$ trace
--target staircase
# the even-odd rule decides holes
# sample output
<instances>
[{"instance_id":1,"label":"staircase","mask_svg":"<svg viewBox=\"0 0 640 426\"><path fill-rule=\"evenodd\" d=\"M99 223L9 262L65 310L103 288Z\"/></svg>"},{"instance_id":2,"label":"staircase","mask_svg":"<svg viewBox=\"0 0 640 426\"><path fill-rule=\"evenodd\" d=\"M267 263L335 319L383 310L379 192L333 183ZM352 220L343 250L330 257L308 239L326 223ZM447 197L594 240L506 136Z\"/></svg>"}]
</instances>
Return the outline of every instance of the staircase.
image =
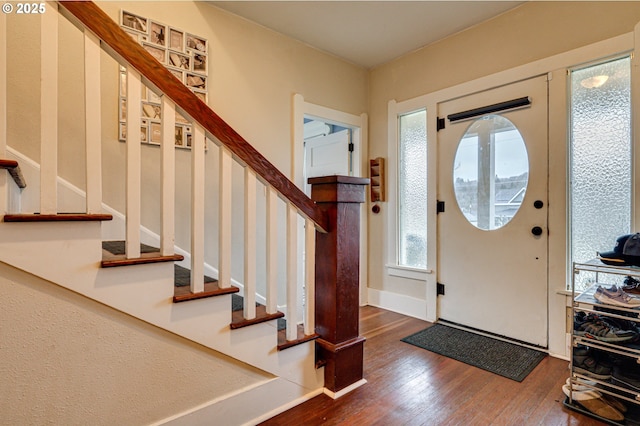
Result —
<instances>
[{"instance_id":1,"label":"staircase","mask_svg":"<svg viewBox=\"0 0 640 426\"><path fill-rule=\"evenodd\" d=\"M348 335L344 343L331 340L330 331L317 349L316 317L326 319L342 308L331 307L328 312L316 313L316 264L316 233L329 236L332 226L328 212L309 198L207 106L91 2L47 2L47 12L40 16L41 75L39 112L41 125L39 163L19 151L20 142L7 140L7 65L0 72L0 167L8 172L0 172L0 213L6 212L0 225L0 262L34 277L45 280L263 371L270 379L256 382L249 390L224 397L157 424L199 424L196 418L211 419L230 399L236 408L224 424L250 424L321 393L326 385L322 366L329 360L332 392L354 385L354 379L340 380L342 370L333 366L335 353L343 352L357 361L346 369L361 372L362 339ZM158 205L147 206L143 181L143 153L135 123L140 123L139 99L127 96L127 141L123 148L126 183L121 195L124 212L105 204L103 189L109 171L103 170L101 70L109 65L101 64L102 50L127 69L127 93L140 93L143 83L163 99L163 138L158 155L160 164ZM80 31L84 52L84 142L84 188L79 188L59 177L58 110L58 38L59 15L67 19ZM175 111L194 122L192 150L178 154L190 156L188 170L181 170L173 140ZM0 63L7 64L7 15L0 15ZM328 184L361 187L366 181L342 178L317 182L321 199ZM176 173L190 173L188 201L176 183ZM158 226L144 227L143 217L159 217ZM331 258L324 242L322 257ZM362 203L363 195L347 202ZM215 183L208 182L213 173L217 178ZM328 299L319 304L325 311ZM347 349L357 346L354 356ZM357 297L351 310L357 312ZM181 216L188 203L187 217ZM150 208L159 214L148 215Z\"/></svg>"}]
</instances>

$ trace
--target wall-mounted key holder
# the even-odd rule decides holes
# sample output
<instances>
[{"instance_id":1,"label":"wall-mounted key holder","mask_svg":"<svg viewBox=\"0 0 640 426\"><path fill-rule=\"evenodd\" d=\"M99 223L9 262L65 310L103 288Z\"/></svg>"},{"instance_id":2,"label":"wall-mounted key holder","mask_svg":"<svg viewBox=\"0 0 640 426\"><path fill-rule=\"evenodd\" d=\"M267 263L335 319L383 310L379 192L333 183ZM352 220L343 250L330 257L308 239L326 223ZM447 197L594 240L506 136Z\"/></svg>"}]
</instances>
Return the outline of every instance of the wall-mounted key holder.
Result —
<instances>
[{"instance_id":1,"label":"wall-mounted key holder","mask_svg":"<svg viewBox=\"0 0 640 426\"><path fill-rule=\"evenodd\" d=\"M384 158L378 157L370 160L370 180L371 178L370 188L371 202L384 201L386 200L385 189L385 173Z\"/></svg>"}]
</instances>

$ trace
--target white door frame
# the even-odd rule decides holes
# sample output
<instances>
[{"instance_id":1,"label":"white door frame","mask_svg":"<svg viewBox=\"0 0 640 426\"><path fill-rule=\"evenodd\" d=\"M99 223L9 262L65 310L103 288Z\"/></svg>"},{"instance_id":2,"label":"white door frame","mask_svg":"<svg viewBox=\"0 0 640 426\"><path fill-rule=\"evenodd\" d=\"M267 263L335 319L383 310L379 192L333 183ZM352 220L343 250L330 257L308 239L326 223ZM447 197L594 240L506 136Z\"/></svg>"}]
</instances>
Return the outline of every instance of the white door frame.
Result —
<instances>
[{"instance_id":1,"label":"white door frame","mask_svg":"<svg viewBox=\"0 0 640 426\"><path fill-rule=\"evenodd\" d=\"M368 140L368 117L366 113L355 115L326 107L306 102L301 94L294 94L292 102L292 170L293 182L304 192L304 118L309 117L329 123L352 129L352 140L354 144L353 161L353 176L368 177L367 166ZM361 231L360 236L360 304L363 305L367 303L366 292L368 280L368 243L367 203L361 207L360 222Z\"/></svg>"}]
</instances>

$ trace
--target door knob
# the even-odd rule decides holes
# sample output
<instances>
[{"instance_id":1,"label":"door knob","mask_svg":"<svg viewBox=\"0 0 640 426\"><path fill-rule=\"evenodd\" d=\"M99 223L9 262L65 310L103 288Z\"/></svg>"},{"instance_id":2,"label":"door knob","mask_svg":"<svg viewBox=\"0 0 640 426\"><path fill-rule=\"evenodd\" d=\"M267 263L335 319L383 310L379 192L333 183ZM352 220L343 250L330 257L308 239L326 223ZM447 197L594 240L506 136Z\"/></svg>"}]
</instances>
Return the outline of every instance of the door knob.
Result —
<instances>
[{"instance_id":1,"label":"door knob","mask_svg":"<svg viewBox=\"0 0 640 426\"><path fill-rule=\"evenodd\" d=\"M538 226L534 226L531 230L531 232L534 236L538 236L542 235L543 231L543 229L542 228Z\"/></svg>"}]
</instances>

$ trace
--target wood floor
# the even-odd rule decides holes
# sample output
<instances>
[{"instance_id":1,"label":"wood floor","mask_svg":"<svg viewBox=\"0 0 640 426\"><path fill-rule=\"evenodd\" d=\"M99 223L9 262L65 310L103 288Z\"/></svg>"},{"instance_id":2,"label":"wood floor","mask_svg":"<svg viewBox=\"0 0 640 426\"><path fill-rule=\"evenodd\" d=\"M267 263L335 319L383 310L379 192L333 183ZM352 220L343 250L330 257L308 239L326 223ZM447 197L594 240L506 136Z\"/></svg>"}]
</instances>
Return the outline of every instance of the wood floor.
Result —
<instances>
[{"instance_id":1,"label":"wood floor","mask_svg":"<svg viewBox=\"0 0 640 426\"><path fill-rule=\"evenodd\" d=\"M562 404L564 397L561 387L568 376L568 362L547 356L524 381L519 383L402 342L401 338L425 328L429 323L374 307L363 307L360 311L360 332L367 340L365 344L365 378L369 383L336 400L321 395L267 421L263 425L463 425L602 425L598 421L565 408Z\"/></svg>"}]
</instances>

